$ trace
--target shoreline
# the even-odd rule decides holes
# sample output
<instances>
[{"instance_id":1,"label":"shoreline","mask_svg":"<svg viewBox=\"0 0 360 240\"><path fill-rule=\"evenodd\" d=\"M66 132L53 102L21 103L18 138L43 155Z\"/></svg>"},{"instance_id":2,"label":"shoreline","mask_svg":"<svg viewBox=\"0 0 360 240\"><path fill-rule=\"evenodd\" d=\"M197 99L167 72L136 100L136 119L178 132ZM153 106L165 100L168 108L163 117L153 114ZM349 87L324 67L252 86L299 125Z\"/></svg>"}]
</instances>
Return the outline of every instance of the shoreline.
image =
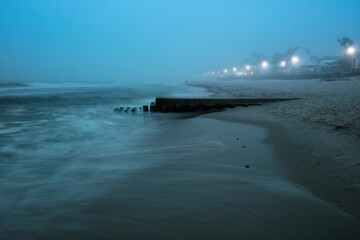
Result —
<instances>
[{"instance_id":1,"label":"shoreline","mask_svg":"<svg viewBox=\"0 0 360 240\"><path fill-rule=\"evenodd\" d=\"M65 122L61 119L46 128L56 138L65 132L64 137L79 129L75 137L89 134L67 146L72 154L44 155L44 149L52 150L51 154L58 149L64 149L63 142L38 142L35 148L17 149L26 151L18 157L19 161L4 163L3 178L8 180L4 187L0 223L0 239L37 239L41 238L62 239L112 239L116 238L133 239L302 239L310 238L323 239L357 239L360 234L360 220L330 201L325 201L314 193L319 189L311 189L294 178L304 176L304 172L293 173L292 162L287 165L286 156L291 156L292 152L281 153L282 148L277 149L273 144L283 144L285 140L281 138L275 142L271 139L278 134L286 138L282 125L275 119L273 123L260 112L277 104L265 104L261 107L237 108L205 114L161 114L163 113L107 116L109 107L94 110L87 114L87 106L81 111L67 111L68 118ZM45 129L41 121L38 125L30 125L28 129L34 131L19 133L21 137L40 134ZM39 160L31 157L34 150L38 150ZM68 123L69 118L74 125L74 130L70 132ZM294 145L296 152L305 152ZM85 115L88 122L81 121ZM25 161L29 155L32 161ZM126 138L129 129L131 134ZM73 113L79 114L74 118ZM102 135L98 135L101 128Z\"/></svg>"},{"instance_id":2,"label":"shoreline","mask_svg":"<svg viewBox=\"0 0 360 240\"><path fill-rule=\"evenodd\" d=\"M322 82L317 79L295 80L257 80L251 81L245 80L219 81L191 82L185 83L190 86L202 88L209 92L211 97L218 98L240 98L244 97L255 98L259 97L266 98L299 98L299 100L286 103L281 103L274 105L270 105L265 112L275 117L289 120L298 119L308 123L314 124L320 127L325 127L327 131L337 132L343 135L349 135L354 137L357 142L360 138L360 77L353 77L343 80L327 82Z\"/></svg>"},{"instance_id":3,"label":"shoreline","mask_svg":"<svg viewBox=\"0 0 360 240\"><path fill-rule=\"evenodd\" d=\"M211 113L210 117L225 121L244 123L260 126L268 129L268 135L266 142L272 145L284 170L280 174L290 181L306 186L317 196L333 204L354 216L360 219L360 204L355 200L360 198L360 159L358 158L360 146L357 129L351 132L337 124L341 121L341 117L332 123L332 119L328 117L325 121L313 121L296 112L287 109L294 106L301 109L303 103L305 111L311 106L304 99L294 103L271 103L258 107L229 109L220 113ZM212 93L212 97L257 96L261 95L276 97L301 97L301 93L306 90L290 93L286 87L281 86L279 92L276 87L261 86L257 83L251 83L247 86L248 82L241 83L233 82L210 82L202 84L191 85L201 87ZM292 81L279 80L283 83L290 85ZM313 80L304 80L312 84ZM270 85L272 80L266 80ZM343 105L345 109L351 109ZM356 84L359 79L355 78ZM358 109L355 109L355 116ZM341 82L336 84L341 85Z\"/></svg>"},{"instance_id":4,"label":"shoreline","mask_svg":"<svg viewBox=\"0 0 360 240\"><path fill-rule=\"evenodd\" d=\"M209 114L207 117L223 121L242 123L258 126L267 129L267 135L265 142L273 147L280 165L280 169L277 173L289 181L306 187L316 196L324 200L357 218L360 218L360 206L356 200L360 198L360 161L357 160L356 149L360 149L360 142L351 142L351 139L340 136L335 136L321 129L317 129L318 133L313 135L314 128L311 124L299 122L286 122L261 111L261 107L240 108L230 109L223 112ZM337 145L340 141L341 139L341 146Z\"/></svg>"},{"instance_id":5,"label":"shoreline","mask_svg":"<svg viewBox=\"0 0 360 240\"><path fill-rule=\"evenodd\" d=\"M280 174L284 171L271 145L266 142L268 132L267 127L227 120L234 117L234 113L253 108L236 108L229 111L211 113L188 118L179 118L179 114L159 115L154 114L153 118L174 118L155 134L143 140L150 147L155 147L153 154L163 160L152 167L148 167L134 173L125 179L114 184L110 193L73 215L82 217L78 220L90 230L90 234L94 236L91 225L106 231L104 238L110 238L118 231L124 239L224 239L246 238L257 239L304 239L308 238L327 239L356 239L360 234L360 220L344 212L334 205L320 199L303 186L289 181ZM102 222L103 217L117 227L113 232L106 222ZM172 129L170 136L167 130Z\"/></svg>"}]
</instances>

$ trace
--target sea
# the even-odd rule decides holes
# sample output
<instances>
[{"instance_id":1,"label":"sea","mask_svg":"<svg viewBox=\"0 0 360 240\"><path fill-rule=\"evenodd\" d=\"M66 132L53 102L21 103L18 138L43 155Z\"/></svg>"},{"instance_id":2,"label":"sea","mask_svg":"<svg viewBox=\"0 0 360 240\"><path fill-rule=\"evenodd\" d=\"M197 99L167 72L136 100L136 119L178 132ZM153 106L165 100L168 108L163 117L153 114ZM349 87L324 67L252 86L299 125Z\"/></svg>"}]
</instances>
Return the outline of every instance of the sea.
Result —
<instances>
[{"instance_id":1,"label":"sea","mask_svg":"<svg viewBox=\"0 0 360 240\"><path fill-rule=\"evenodd\" d=\"M116 186L133 173L156 166L169 157L170 149L160 140L154 141L159 133L165 131L171 133L173 120L190 117L182 114L159 114L141 111L139 107L150 104L157 96L186 97L197 97L208 96L207 92L201 89L184 85L148 84L139 85L129 84L70 84L48 83L34 83L30 84L0 84L0 222L0 239L9 237L13 239L22 238L27 235L38 237L39 231L45 232L56 229L63 231L80 228L69 223L57 223L56 219L73 214L107 194ZM135 113L124 113L114 112L115 107L138 107Z\"/></svg>"}]
</instances>

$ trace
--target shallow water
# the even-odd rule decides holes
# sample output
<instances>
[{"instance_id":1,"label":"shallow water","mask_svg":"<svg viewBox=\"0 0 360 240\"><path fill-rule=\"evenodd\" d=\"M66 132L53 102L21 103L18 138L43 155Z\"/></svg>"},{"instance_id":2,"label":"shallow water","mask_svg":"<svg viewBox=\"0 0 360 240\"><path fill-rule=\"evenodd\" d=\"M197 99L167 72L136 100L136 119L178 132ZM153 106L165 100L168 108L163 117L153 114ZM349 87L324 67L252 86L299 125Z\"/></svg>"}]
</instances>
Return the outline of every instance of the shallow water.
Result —
<instances>
[{"instance_id":1,"label":"shallow water","mask_svg":"<svg viewBox=\"0 0 360 240\"><path fill-rule=\"evenodd\" d=\"M117 114L112 109L120 105L137 106L150 102L153 96L168 95L205 94L196 90L172 86L164 87L159 86L140 89L125 86L105 88L93 87L69 87L62 89L45 86L35 86L29 89L12 89L1 94L0 101L1 111L0 144L0 239L237 239L241 238L262 239L301 239L313 237L331 239L356 239L359 234L359 221L314 196L305 188L288 182L275 174L277 166L276 157L271 147L265 143L266 129L250 125L223 122L203 116L195 117L184 114ZM243 166L250 165L249 169Z\"/></svg>"},{"instance_id":2,"label":"shallow water","mask_svg":"<svg viewBox=\"0 0 360 240\"><path fill-rule=\"evenodd\" d=\"M71 212L78 206L98 198L112 189L112 183L125 178L132 173L160 163L162 157L156 156L156 147L150 147L145 140L160 130L171 121L173 117L142 112L123 114L113 112L113 108L120 106L141 106L154 100L155 96L184 96L188 94L207 95L203 91L182 86L144 86L137 88L128 85L118 86L72 86L62 87L51 84L39 84L31 86L0 88L0 177L1 181L0 194L1 230L27 229L27 223L36 220L46 221L51 220L60 212ZM150 153L155 157L149 158Z\"/></svg>"}]
</instances>

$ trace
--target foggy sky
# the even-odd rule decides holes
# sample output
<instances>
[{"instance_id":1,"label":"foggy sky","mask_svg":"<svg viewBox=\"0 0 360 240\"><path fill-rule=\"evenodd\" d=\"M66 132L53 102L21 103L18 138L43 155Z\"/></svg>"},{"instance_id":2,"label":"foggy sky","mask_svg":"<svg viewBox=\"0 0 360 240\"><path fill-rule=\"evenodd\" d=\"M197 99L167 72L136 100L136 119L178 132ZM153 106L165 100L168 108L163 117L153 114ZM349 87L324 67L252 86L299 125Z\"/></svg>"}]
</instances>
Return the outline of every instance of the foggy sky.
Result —
<instances>
[{"instance_id":1,"label":"foggy sky","mask_svg":"<svg viewBox=\"0 0 360 240\"><path fill-rule=\"evenodd\" d=\"M263 53L271 57L272 53L284 51L291 47L300 46L310 49L313 55L343 55L342 50L336 40L346 35L353 39L356 44L360 44L360 0L272 0L215 1L207 0L128 0L60 0L56 1L46 0L26 1L0 0L0 82L13 81L22 82L27 81L38 82L43 81L78 82L168 82L191 80L201 73L239 64L254 51Z\"/></svg>"}]
</instances>

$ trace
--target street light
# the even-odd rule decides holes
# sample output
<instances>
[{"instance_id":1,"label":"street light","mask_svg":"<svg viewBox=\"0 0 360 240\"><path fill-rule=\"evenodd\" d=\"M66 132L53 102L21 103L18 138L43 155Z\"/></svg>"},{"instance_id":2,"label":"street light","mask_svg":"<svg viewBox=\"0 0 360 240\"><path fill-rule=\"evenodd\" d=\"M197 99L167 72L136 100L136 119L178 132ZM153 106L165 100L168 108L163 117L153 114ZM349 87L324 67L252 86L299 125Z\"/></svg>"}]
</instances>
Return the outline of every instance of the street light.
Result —
<instances>
[{"instance_id":1,"label":"street light","mask_svg":"<svg viewBox=\"0 0 360 240\"><path fill-rule=\"evenodd\" d=\"M346 50L349 55L354 55L356 51L355 47L351 46L346 49L348 50Z\"/></svg>"},{"instance_id":2,"label":"street light","mask_svg":"<svg viewBox=\"0 0 360 240\"><path fill-rule=\"evenodd\" d=\"M237 70L237 68L235 66L233 69L233 72L236 72Z\"/></svg>"},{"instance_id":3,"label":"street light","mask_svg":"<svg viewBox=\"0 0 360 240\"><path fill-rule=\"evenodd\" d=\"M267 68L268 66L268 62L267 61L263 61L261 65L263 68Z\"/></svg>"},{"instance_id":4,"label":"street light","mask_svg":"<svg viewBox=\"0 0 360 240\"><path fill-rule=\"evenodd\" d=\"M353 70L353 68L354 56L356 52L356 51L355 47L351 46L349 47L348 47L346 51L348 55L352 56L351 63L351 74Z\"/></svg>"},{"instance_id":5,"label":"street light","mask_svg":"<svg viewBox=\"0 0 360 240\"><path fill-rule=\"evenodd\" d=\"M280 61L280 65L279 63L280 67L286 67L286 61L282 61L281 63Z\"/></svg>"},{"instance_id":6,"label":"street light","mask_svg":"<svg viewBox=\"0 0 360 240\"><path fill-rule=\"evenodd\" d=\"M299 58L297 56L293 56L291 60L293 64L294 63L295 64L299 62Z\"/></svg>"},{"instance_id":7,"label":"street light","mask_svg":"<svg viewBox=\"0 0 360 240\"><path fill-rule=\"evenodd\" d=\"M229 71L226 69L224 69L224 73L227 73Z\"/></svg>"},{"instance_id":8,"label":"street light","mask_svg":"<svg viewBox=\"0 0 360 240\"><path fill-rule=\"evenodd\" d=\"M250 70L250 65L246 65L246 69L249 70Z\"/></svg>"}]
</instances>

